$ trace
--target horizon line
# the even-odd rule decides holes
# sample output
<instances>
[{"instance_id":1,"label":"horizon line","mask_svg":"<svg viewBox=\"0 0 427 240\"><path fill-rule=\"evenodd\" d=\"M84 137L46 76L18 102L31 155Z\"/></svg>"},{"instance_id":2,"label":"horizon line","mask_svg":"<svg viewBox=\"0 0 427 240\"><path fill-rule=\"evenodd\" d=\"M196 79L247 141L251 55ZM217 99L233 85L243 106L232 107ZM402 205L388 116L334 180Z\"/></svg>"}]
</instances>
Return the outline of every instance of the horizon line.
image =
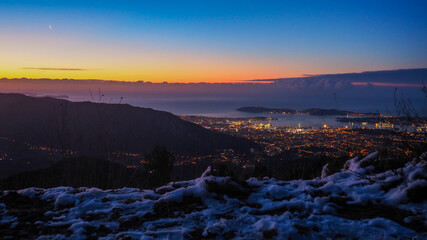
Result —
<instances>
[{"instance_id":1,"label":"horizon line","mask_svg":"<svg viewBox=\"0 0 427 240\"><path fill-rule=\"evenodd\" d=\"M175 82L161 81L157 82L142 80L137 80L133 81L125 80L98 79L70 78L33 78L25 77L17 78L19 77L12 78L2 77L0 80L40 80L63 81L69 80L76 81L98 81L102 82L133 83L161 84L266 84L273 83L277 81L293 79L300 79L317 77L324 76L335 75L354 74L358 74L378 72L390 72L394 71L417 70L427 70L427 67L423 68L403 68L382 70L378 70L355 72L345 72L321 74L303 74L299 77L266 78L252 79L218 82L208 82L204 81L196 82ZM57 69L72 71L84 71L89 69L80 68L76 69L72 68L59 68ZM53 68L37 68L37 69L58 70ZM24 68L27 69L35 69L35 68Z\"/></svg>"}]
</instances>

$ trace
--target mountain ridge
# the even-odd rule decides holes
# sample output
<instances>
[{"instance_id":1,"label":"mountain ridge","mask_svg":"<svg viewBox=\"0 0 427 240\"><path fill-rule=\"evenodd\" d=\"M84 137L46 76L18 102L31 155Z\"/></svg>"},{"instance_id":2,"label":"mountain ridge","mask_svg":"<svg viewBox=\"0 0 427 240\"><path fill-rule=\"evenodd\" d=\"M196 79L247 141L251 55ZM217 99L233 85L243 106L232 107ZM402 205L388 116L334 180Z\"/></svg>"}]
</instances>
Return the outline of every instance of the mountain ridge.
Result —
<instances>
[{"instance_id":1,"label":"mountain ridge","mask_svg":"<svg viewBox=\"0 0 427 240\"><path fill-rule=\"evenodd\" d=\"M47 97L38 98L26 96L22 94L6 94L0 93L0 111L3 115L0 121L0 136L12 138L21 141L48 146L64 150L71 150L88 153L112 151L148 153L156 145L163 146L176 153L210 153L220 149L234 149L238 151L245 151L257 145L247 140L212 131L195 124L185 121L170 113L149 108L136 107L126 104L114 104L87 102L71 102L66 100Z\"/></svg>"}]
</instances>

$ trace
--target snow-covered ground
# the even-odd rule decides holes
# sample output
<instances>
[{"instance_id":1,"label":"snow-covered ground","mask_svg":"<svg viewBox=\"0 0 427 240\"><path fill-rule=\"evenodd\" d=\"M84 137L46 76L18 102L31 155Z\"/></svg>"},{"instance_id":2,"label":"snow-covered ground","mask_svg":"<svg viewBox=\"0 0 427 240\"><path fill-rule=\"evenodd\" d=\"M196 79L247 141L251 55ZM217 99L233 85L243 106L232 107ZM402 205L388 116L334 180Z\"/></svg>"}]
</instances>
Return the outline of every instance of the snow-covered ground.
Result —
<instances>
[{"instance_id":1,"label":"snow-covered ground","mask_svg":"<svg viewBox=\"0 0 427 240\"><path fill-rule=\"evenodd\" d=\"M195 180L171 183L153 191L127 188L112 190L103 190L92 188L82 188L60 187L48 189L29 188L14 192L5 191L0 194L0 238L77 239L92 237L108 239L198 239L206 238L221 239L260 239L264 238L285 239L409 239L427 239L427 204L425 194L427 183L427 153L407 164L404 168L377 174L372 173L372 165L362 169L363 163L375 158L375 153L362 160L352 159L348 161L341 172L328 176L326 165L322 172L322 177L310 180L279 181L272 179L257 180L252 178L245 182L236 181L229 177L220 177L212 176L209 169L199 178Z\"/></svg>"}]
</instances>

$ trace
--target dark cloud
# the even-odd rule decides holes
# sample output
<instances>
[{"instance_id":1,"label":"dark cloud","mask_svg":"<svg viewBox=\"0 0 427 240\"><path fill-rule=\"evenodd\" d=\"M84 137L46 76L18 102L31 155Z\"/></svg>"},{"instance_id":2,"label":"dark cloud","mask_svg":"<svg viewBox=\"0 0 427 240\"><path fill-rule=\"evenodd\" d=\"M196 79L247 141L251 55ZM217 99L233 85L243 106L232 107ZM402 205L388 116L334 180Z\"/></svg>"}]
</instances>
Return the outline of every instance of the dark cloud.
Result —
<instances>
[{"instance_id":1,"label":"dark cloud","mask_svg":"<svg viewBox=\"0 0 427 240\"><path fill-rule=\"evenodd\" d=\"M304 75L303 77L293 78L264 79L249 80L246 82L269 82L273 81L277 83L281 83L283 84L287 83L291 85L294 83L298 83L304 85L315 85L320 86L322 82L326 85L330 86L336 84L340 82L347 82L351 84L353 82L362 83L367 82L365 83L373 82L378 83L415 84L419 84L426 80L427 74L427 68L421 68L419 69L405 69L391 70L375 71L355 73L324 74L318 75ZM379 86L382 84L376 84ZM404 87L403 85L400 87Z\"/></svg>"}]
</instances>

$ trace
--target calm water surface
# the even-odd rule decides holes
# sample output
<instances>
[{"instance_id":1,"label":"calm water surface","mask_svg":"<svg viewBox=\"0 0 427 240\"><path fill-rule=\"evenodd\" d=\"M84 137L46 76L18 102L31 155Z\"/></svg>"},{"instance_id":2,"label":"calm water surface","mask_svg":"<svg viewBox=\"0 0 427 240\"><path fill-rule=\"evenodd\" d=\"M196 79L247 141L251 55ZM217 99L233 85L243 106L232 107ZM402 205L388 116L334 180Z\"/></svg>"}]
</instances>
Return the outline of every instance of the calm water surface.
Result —
<instances>
[{"instance_id":1,"label":"calm water surface","mask_svg":"<svg viewBox=\"0 0 427 240\"><path fill-rule=\"evenodd\" d=\"M272 126L283 127L283 126L290 127L292 126L295 127L299 126L304 127L311 127L320 128L325 125L329 127L346 127L344 126L352 127L351 123L336 122L336 118L339 116L318 116L302 114L266 114L248 113L236 111L230 111L232 112L214 113L210 113L190 114L193 115L197 115L211 117L228 117L232 118L251 117L268 117L277 118L277 120L267 121L260 121L263 123L271 123Z\"/></svg>"}]
</instances>

